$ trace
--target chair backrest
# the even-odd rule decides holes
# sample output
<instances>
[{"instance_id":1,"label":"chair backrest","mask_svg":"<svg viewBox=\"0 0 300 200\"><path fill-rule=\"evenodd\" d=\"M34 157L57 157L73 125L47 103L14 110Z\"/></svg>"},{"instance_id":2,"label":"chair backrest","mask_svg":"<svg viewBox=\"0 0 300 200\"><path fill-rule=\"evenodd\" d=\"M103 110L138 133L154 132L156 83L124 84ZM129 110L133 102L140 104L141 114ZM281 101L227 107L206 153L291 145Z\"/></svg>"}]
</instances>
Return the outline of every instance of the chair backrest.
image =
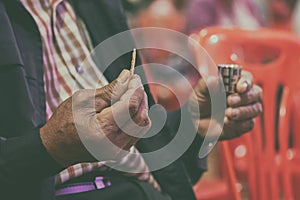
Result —
<instances>
[{"instance_id":1,"label":"chair backrest","mask_svg":"<svg viewBox=\"0 0 300 200\"><path fill-rule=\"evenodd\" d=\"M227 200L240 200L242 199L241 195L240 190L237 185L237 181L234 170L232 158L230 151L229 145L225 142L220 142L216 147L211 153L215 162L211 163L211 162L208 163L209 167L210 174L208 174L197 182L194 188L195 193L197 200L220 200L218 199Z\"/></svg>"},{"instance_id":2,"label":"chair backrest","mask_svg":"<svg viewBox=\"0 0 300 200\"><path fill-rule=\"evenodd\" d=\"M246 173L251 199L280 199L279 171L280 167L280 162L279 147L280 149L278 124L280 100L281 94L285 94L285 87L293 89L300 85L300 81L297 77L297 68L300 67L300 40L294 34L287 32L264 29L251 31L232 28L210 27L193 34L191 37L199 42L213 59L216 64L229 63L234 63L242 65L245 70L252 72L255 82L263 88L263 102L264 112L262 116L256 120L256 125L251 133L232 141L227 142L231 148L235 166L237 171Z\"/></svg>"}]
</instances>

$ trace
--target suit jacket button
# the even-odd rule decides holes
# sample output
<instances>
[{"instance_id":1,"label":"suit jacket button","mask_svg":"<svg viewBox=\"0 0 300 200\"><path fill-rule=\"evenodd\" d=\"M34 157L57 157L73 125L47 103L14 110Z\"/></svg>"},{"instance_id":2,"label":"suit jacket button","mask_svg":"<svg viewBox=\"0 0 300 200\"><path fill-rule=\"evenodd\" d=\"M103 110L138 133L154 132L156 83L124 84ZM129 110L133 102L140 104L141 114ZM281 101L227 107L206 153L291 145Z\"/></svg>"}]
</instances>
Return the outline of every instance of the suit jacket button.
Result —
<instances>
[{"instance_id":1,"label":"suit jacket button","mask_svg":"<svg viewBox=\"0 0 300 200\"><path fill-rule=\"evenodd\" d=\"M76 69L77 73L82 74L84 71L82 66L76 66Z\"/></svg>"}]
</instances>

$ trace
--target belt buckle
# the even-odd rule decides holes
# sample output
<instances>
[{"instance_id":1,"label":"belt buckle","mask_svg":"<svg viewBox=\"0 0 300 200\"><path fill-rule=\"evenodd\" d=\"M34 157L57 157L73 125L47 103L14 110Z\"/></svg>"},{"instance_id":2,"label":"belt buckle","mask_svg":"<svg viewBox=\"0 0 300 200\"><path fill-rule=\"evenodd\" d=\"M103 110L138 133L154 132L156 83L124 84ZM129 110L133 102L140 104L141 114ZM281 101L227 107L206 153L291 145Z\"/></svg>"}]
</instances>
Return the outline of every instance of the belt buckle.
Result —
<instances>
[{"instance_id":1,"label":"belt buckle","mask_svg":"<svg viewBox=\"0 0 300 200\"><path fill-rule=\"evenodd\" d=\"M107 187L111 186L111 181L103 177L96 177L94 181L95 185L97 189L103 189Z\"/></svg>"}]
</instances>

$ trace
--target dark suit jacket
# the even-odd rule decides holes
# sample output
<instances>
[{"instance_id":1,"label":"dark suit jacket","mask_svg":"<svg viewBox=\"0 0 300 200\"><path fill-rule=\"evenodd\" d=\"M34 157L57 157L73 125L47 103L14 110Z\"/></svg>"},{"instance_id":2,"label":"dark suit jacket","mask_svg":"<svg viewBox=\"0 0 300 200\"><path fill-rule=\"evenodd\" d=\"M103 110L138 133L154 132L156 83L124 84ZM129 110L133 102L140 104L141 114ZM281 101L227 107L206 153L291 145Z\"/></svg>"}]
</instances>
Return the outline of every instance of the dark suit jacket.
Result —
<instances>
[{"instance_id":1,"label":"dark suit jacket","mask_svg":"<svg viewBox=\"0 0 300 200\"><path fill-rule=\"evenodd\" d=\"M42 144L39 134L39 128L45 124L45 97L43 81L42 42L36 24L30 15L18 0L0 0L0 90L1 94L0 103L0 198L12 200L26 199L30 200L41 199L53 199L54 186L52 176L62 169L49 155ZM77 13L87 25L92 41L95 46L104 40L113 35L128 29L125 16L119 1L115 0L72 0ZM201 142L198 137L184 156L163 169L153 173L165 192L169 193L174 199L195 199L192 189L192 183L198 179L203 171L197 163L197 149ZM139 141L138 147L143 153L167 144L176 128L166 126L159 134L152 138ZM110 68L104 72L106 78L110 81L116 78L124 66L128 66L128 62L131 58L129 54L123 56L114 62ZM171 121L176 124L176 113L172 113L173 117ZM148 94L150 105L154 104L152 97ZM146 85L145 90L150 95L149 89ZM119 47L111 47L111 50ZM143 72L141 77L145 79Z\"/></svg>"}]
</instances>

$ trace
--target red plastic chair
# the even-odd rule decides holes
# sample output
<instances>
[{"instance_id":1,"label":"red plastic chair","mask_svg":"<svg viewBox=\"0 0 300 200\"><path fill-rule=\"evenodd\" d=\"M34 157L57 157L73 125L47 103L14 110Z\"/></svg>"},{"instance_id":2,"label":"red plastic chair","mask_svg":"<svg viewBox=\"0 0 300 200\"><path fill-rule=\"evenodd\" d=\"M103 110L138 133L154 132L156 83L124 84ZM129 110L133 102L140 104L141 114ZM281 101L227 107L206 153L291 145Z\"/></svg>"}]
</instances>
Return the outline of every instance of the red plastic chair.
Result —
<instances>
[{"instance_id":1,"label":"red plastic chair","mask_svg":"<svg viewBox=\"0 0 300 200\"><path fill-rule=\"evenodd\" d=\"M155 0L145 9L140 11L137 17L135 26L140 28L147 27L159 27L181 32L184 30L185 24L185 20L183 15L176 7L173 0ZM168 82L162 82L162 80L157 80L156 77L151 77L151 71L146 71L149 81L154 82L150 86L153 95L154 94L157 102L163 106L168 110L175 110L180 108L181 104L185 102L188 98L192 91L190 90L185 90L190 86L185 86L186 82L181 80L168 80ZM146 48L144 49L140 49L139 51L144 58L144 63L155 63L166 64L172 54L166 51L157 49ZM188 77L192 73L188 73L185 78L189 81L191 85L195 85L195 75ZM153 35L143 31L143 41L147 41L149 38L153 38ZM164 35L156 35L156 37L167 37ZM177 99L177 97L181 98L179 102ZM153 39L150 41L155 42ZM157 41L161 42L160 40Z\"/></svg>"},{"instance_id":2,"label":"red plastic chair","mask_svg":"<svg viewBox=\"0 0 300 200\"><path fill-rule=\"evenodd\" d=\"M219 178L211 178L207 180L200 180L194 187L194 189L197 200L220 200L218 199L227 200L241 200L241 195L239 189L237 186L237 182L233 166L232 158L230 153L230 149L227 142L222 142L217 146L218 152L218 157L217 155L219 161L217 169L219 174Z\"/></svg>"},{"instance_id":3,"label":"red plastic chair","mask_svg":"<svg viewBox=\"0 0 300 200\"><path fill-rule=\"evenodd\" d=\"M286 160L286 156L283 157L284 146L281 139L284 136L278 132L288 128L289 124L283 123L282 118L291 114L287 113L280 117L278 111L288 106L290 97L296 87L295 85L299 85L299 81L296 76L297 69L300 65L300 40L292 33L268 30L267 29L252 31L237 29L229 29L218 27L210 27L192 35L192 38L196 39L205 48L216 63L236 63L242 65L244 69L253 73L255 82L260 85L264 89L263 100L264 112L262 116L256 119L256 125L252 133L231 141L226 142L230 147L233 158L234 169L237 173L239 178L244 178L248 184L248 188L251 199L280 199L281 193L281 181L280 177L282 174L283 180L284 195L288 196L286 189L286 184L291 181L280 171L289 168L281 163ZM281 104L278 103L279 85L282 89L282 93ZM287 88L291 88L288 93ZM279 121L280 127L278 126Z\"/></svg>"},{"instance_id":4,"label":"red plastic chair","mask_svg":"<svg viewBox=\"0 0 300 200\"><path fill-rule=\"evenodd\" d=\"M283 182L283 186L285 194L285 199L290 200L299 199L300 197L299 184L300 186L300 137L300 125L299 121L300 117L300 107L299 103L300 99L300 87L295 89L286 89L285 94L283 94L282 103L280 110L279 129L280 127L280 149L281 157L283 158L282 163ZM289 126L284 125L288 124ZM299 81L296 82L299 83Z\"/></svg>"}]
</instances>

